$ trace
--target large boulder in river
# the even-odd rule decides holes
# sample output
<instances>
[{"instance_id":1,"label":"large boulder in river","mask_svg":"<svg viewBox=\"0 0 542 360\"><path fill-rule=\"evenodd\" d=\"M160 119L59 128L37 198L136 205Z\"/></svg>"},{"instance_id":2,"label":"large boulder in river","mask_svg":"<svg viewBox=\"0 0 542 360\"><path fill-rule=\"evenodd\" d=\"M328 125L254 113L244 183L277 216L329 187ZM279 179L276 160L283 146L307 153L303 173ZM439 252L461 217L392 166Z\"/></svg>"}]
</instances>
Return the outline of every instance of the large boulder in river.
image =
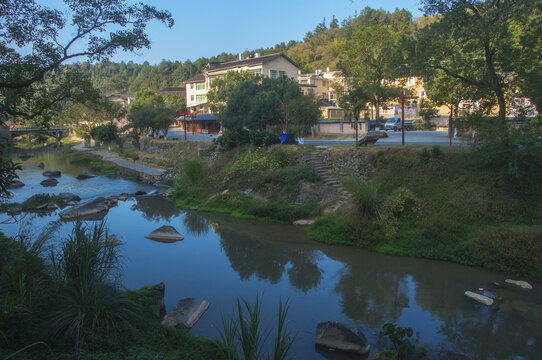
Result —
<instances>
[{"instance_id":1,"label":"large boulder in river","mask_svg":"<svg viewBox=\"0 0 542 360\"><path fill-rule=\"evenodd\" d=\"M77 202L81 200L81 199L78 195L71 193L67 192L65 193L61 193L58 195L60 199L66 202L70 202L74 201Z\"/></svg>"},{"instance_id":2,"label":"large boulder in river","mask_svg":"<svg viewBox=\"0 0 542 360\"><path fill-rule=\"evenodd\" d=\"M170 243L182 240L185 238L180 234L177 231L174 227L168 225L164 225L145 236L147 238L156 241Z\"/></svg>"},{"instance_id":3,"label":"large boulder in river","mask_svg":"<svg viewBox=\"0 0 542 360\"><path fill-rule=\"evenodd\" d=\"M57 170L51 170L43 172L43 175L49 177L60 177L61 175L61 171Z\"/></svg>"},{"instance_id":4,"label":"large boulder in river","mask_svg":"<svg viewBox=\"0 0 542 360\"><path fill-rule=\"evenodd\" d=\"M74 220L78 218L85 218L94 217L97 215L105 215L109 208L107 205L106 200L102 197L98 197L98 198L73 206L63 211L59 214L62 219L67 220Z\"/></svg>"},{"instance_id":5,"label":"large boulder in river","mask_svg":"<svg viewBox=\"0 0 542 360\"><path fill-rule=\"evenodd\" d=\"M83 173L76 176L78 177L75 177L79 180L82 180L96 177L97 176L87 171L86 171Z\"/></svg>"},{"instance_id":6,"label":"large boulder in river","mask_svg":"<svg viewBox=\"0 0 542 360\"><path fill-rule=\"evenodd\" d=\"M465 291L464 296L486 306L490 306L494 304L494 300L486 296L476 293L469 291Z\"/></svg>"},{"instance_id":7,"label":"large boulder in river","mask_svg":"<svg viewBox=\"0 0 542 360\"><path fill-rule=\"evenodd\" d=\"M58 180L51 178L52 179L47 179L40 182L41 185L45 187L54 186L56 186L58 184Z\"/></svg>"},{"instance_id":8,"label":"large boulder in river","mask_svg":"<svg viewBox=\"0 0 542 360\"><path fill-rule=\"evenodd\" d=\"M149 297L150 295L154 301L155 299L155 303L157 307L160 319L161 320L163 320L166 315L166 309L164 301L165 289L165 284L162 282L160 283L150 287L149 292Z\"/></svg>"},{"instance_id":9,"label":"large boulder in river","mask_svg":"<svg viewBox=\"0 0 542 360\"><path fill-rule=\"evenodd\" d=\"M206 311L210 305L208 301L192 298L180 299L175 309L174 307L162 320L162 324L179 328L184 328L191 329Z\"/></svg>"},{"instance_id":10,"label":"large boulder in river","mask_svg":"<svg viewBox=\"0 0 542 360\"><path fill-rule=\"evenodd\" d=\"M532 285L525 281L519 280L506 279L505 282L507 284L515 286L520 288L524 290L531 290L533 289Z\"/></svg>"},{"instance_id":11,"label":"large boulder in river","mask_svg":"<svg viewBox=\"0 0 542 360\"><path fill-rule=\"evenodd\" d=\"M25 186L25 184L23 182L16 180L10 183L8 187L10 189L14 189L19 188Z\"/></svg>"},{"instance_id":12,"label":"large boulder in river","mask_svg":"<svg viewBox=\"0 0 542 360\"><path fill-rule=\"evenodd\" d=\"M44 169L42 168L44 168L44 164L45 163L41 162L36 165L38 168Z\"/></svg>"},{"instance_id":13,"label":"large boulder in river","mask_svg":"<svg viewBox=\"0 0 542 360\"><path fill-rule=\"evenodd\" d=\"M360 330L345 324L338 322L327 321L327 322L318 323L316 331L316 337L315 341L316 345L322 346L333 349L343 351L364 355L368 353L370 349L370 345L367 339Z\"/></svg>"}]
</instances>

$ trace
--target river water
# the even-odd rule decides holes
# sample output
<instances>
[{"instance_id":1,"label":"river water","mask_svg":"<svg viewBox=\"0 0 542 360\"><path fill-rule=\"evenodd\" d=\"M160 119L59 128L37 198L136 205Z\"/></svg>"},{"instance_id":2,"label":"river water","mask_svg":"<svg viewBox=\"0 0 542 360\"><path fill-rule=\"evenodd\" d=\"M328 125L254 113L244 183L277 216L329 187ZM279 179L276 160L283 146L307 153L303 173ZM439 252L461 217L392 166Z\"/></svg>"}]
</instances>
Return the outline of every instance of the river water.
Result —
<instances>
[{"instance_id":1,"label":"river water","mask_svg":"<svg viewBox=\"0 0 542 360\"><path fill-rule=\"evenodd\" d=\"M264 317L272 321L280 299L289 300L289 326L300 333L291 353L297 359L354 359L314 348L314 336L317 323L330 320L343 322L361 327L376 351L376 333L385 322L392 322L415 329L421 344L439 345L468 354L474 359L542 359L542 282L531 282L535 289L530 292L507 288L492 290L504 299L498 308L488 308L470 301L463 296L464 291L490 287L492 282L504 282L505 274L438 261L388 256L356 248L329 246L309 240L303 228L286 225L235 219L225 215L178 210L171 201L151 195L128 200L109 210L105 220L110 231L124 243L120 248L124 266L122 282L128 290L163 282L166 286L165 300L167 309L171 309L180 298L191 297L205 299L212 305L190 332L215 338L222 314L232 312L238 296L253 302L256 295L262 296ZM19 174L26 187L14 190L14 201L21 201L38 192L56 193L70 191L86 199L141 190L152 193L153 187L113 177L104 176L78 181L74 176L88 169L71 165L60 153L40 153L26 160L16 159L24 165ZM32 223L31 228L36 234L49 222L58 220L58 213L28 215L23 222L1 225L1 230L8 235L17 235L22 223ZM168 244L148 240L143 236L165 224L174 226L186 239L182 241ZM45 162L45 170L59 169L63 172L57 187L41 188L42 170L35 166L40 162ZM62 223L59 232L60 239L70 233L73 223Z\"/></svg>"}]
</instances>

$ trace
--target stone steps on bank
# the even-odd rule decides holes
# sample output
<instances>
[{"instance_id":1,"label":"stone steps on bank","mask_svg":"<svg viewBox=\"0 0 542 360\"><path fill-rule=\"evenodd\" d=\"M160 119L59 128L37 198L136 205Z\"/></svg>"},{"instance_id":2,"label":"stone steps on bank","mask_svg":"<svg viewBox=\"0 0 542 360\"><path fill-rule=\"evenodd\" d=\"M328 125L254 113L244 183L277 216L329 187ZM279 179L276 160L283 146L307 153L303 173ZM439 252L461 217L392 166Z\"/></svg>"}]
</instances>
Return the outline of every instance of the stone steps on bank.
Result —
<instances>
[{"instance_id":1,"label":"stone steps on bank","mask_svg":"<svg viewBox=\"0 0 542 360\"><path fill-rule=\"evenodd\" d=\"M333 174L330 166L323 160L322 153L323 149L317 149L311 153L304 156L304 160L315 170L325 184L334 188L339 194L342 201L346 200L352 196L352 194L346 190L339 180Z\"/></svg>"}]
</instances>

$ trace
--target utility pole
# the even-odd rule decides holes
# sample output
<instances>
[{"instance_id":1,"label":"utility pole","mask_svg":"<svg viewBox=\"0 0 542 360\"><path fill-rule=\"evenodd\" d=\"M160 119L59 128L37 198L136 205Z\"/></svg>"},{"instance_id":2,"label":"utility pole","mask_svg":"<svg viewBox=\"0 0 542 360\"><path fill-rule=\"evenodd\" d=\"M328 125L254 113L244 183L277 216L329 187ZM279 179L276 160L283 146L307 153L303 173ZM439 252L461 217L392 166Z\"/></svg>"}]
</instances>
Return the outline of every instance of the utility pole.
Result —
<instances>
[{"instance_id":1,"label":"utility pole","mask_svg":"<svg viewBox=\"0 0 542 360\"><path fill-rule=\"evenodd\" d=\"M402 136L402 145L406 144L405 143L405 135L404 116L404 104L405 94L404 89L402 89L400 99L401 97L401 120L402 128L401 126Z\"/></svg>"}]
</instances>

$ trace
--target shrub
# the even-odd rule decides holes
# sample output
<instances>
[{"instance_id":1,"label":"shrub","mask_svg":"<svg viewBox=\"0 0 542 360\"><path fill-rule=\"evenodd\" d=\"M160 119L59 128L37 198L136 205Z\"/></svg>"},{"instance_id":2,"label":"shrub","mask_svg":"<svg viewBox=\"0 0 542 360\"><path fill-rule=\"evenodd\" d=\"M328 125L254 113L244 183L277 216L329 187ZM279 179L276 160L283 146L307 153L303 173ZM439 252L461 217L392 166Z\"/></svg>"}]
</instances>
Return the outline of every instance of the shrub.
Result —
<instances>
[{"instance_id":1,"label":"shrub","mask_svg":"<svg viewBox=\"0 0 542 360\"><path fill-rule=\"evenodd\" d=\"M430 152L427 148L423 148L420 154L420 160L425 164L427 164L429 161L431 157L431 153Z\"/></svg>"},{"instance_id":2,"label":"shrub","mask_svg":"<svg viewBox=\"0 0 542 360\"><path fill-rule=\"evenodd\" d=\"M250 144L251 144L258 147L263 146L269 146L271 145L280 143L280 138L276 135L270 132L264 131L250 131L249 134Z\"/></svg>"},{"instance_id":3,"label":"shrub","mask_svg":"<svg viewBox=\"0 0 542 360\"><path fill-rule=\"evenodd\" d=\"M369 217L373 217L378 216L382 197L379 195L378 190L376 185L370 182L363 182L356 187L354 191L354 199L357 209L361 216Z\"/></svg>"},{"instance_id":4,"label":"shrub","mask_svg":"<svg viewBox=\"0 0 542 360\"><path fill-rule=\"evenodd\" d=\"M234 131L225 131L222 135L217 138L218 143L222 148L226 150L230 150L236 147L248 144L249 142L249 132L246 130L236 130Z\"/></svg>"},{"instance_id":5,"label":"shrub","mask_svg":"<svg viewBox=\"0 0 542 360\"><path fill-rule=\"evenodd\" d=\"M542 241L542 227L526 228L518 227L512 228L498 227L500 228L487 229L480 233L475 240L475 253L479 256L478 260L480 264L494 270L516 273L525 274L538 278L542 278Z\"/></svg>"},{"instance_id":6,"label":"shrub","mask_svg":"<svg viewBox=\"0 0 542 360\"><path fill-rule=\"evenodd\" d=\"M183 164L182 179L192 184L196 184L204 179L207 175L207 164L204 160L195 158L187 161Z\"/></svg>"},{"instance_id":7,"label":"shrub","mask_svg":"<svg viewBox=\"0 0 542 360\"><path fill-rule=\"evenodd\" d=\"M419 202L409 189L402 187L400 187L393 192L384 202L382 206L381 216L384 220L393 221L406 217L413 216L417 216L421 210Z\"/></svg>"},{"instance_id":8,"label":"shrub","mask_svg":"<svg viewBox=\"0 0 542 360\"><path fill-rule=\"evenodd\" d=\"M426 352L423 348L418 352L417 352L415 344L411 339L413 335L413 331L412 328L404 328L387 322L382 328L379 334L379 337L386 337L390 340L393 347L392 349L386 349L382 352L393 360L405 360L424 359Z\"/></svg>"},{"instance_id":9,"label":"shrub","mask_svg":"<svg viewBox=\"0 0 542 360\"><path fill-rule=\"evenodd\" d=\"M495 120L491 119L484 122L480 129L480 133L477 139L476 146L481 156L483 163L488 167L498 171L500 178L508 184L513 185L513 190L537 189L539 184L542 179L542 142L537 133L528 130L524 128L515 128L511 126L498 124Z\"/></svg>"},{"instance_id":10,"label":"shrub","mask_svg":"<svg viewBox=\"0 0 542 360\"><path fill-rule=\"evenodd\" d=\"M438 145L436 145L432 147L431 152L434 157L438 157L442 155L442 151L440 146Z\"/></svg>"}]
</instances>

